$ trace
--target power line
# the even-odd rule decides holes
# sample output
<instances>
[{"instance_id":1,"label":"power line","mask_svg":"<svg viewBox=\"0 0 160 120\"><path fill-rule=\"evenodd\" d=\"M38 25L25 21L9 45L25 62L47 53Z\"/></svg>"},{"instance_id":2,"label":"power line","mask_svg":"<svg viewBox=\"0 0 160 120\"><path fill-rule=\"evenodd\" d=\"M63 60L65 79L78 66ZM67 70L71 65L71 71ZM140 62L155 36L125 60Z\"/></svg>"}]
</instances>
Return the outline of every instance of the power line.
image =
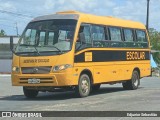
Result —
<instances>
[{"instance_id":1,"label":"power line","mask_svg":"<svg viewBox=\"0 0 160 120\"><path fill-rule=\"evenodd\" d=\"M5 21L12 23L18 22L19 23L20 22L25 23L23 22L27 22L31 20L30 18L26 19L24 17L22 22L22 19L18 18L13 20L14 19L10 19L13 17L9 18L4 18L0 17L0 22L7 22ZM22 17L21 16L21 18L22 18Z\"/></svg>"},{"instance_id":2,"label":"power line","mask_svg":"<svg viewBox=\"0 0 160 120\"><path fill-rule=\"evenodd\" d=\"M2 23L6 22L6 21L14 24L16 21L6 20L3 19L2 21L0 17L0 22Z\"/></svg>"},{"instance_id":3,"label":"power line","mask_svg":"<svg viewBox=\"0 0 160 120\"><path fill-rule=\"evenodd\" d=\"M12 15L17 17L15 18L25 19L29 19L29 20L33 18L26 17L14 15ZM1 14L5 14L7 13L3 13ZM0 11L0 13L1 13L1 12ZM2 17L2 19L3 19L3 18Z\"/></svg>"},{"instance_id":4,"label":"power line","mask_svg":"<svg viewBox=\"0 0 160 120\"><path fill-rule=\"evenodd\" d=\"M2 10L0 10L0 13L4 13L14 15L24 17L33 18L33 16L23 14L19 13L15 13L10 11Z\"/></svg>"},{"instance_id":5,"label":"power line","mask_svg":"<svg viewBox=\"0 0 160 120\"><path fill-rule=\"evenodd\" d=\"M32 17L38 15L32 12L22 10L22 9L20 10L20 14L27 15L27 16L32 16ZM0 10L3 10L3 11L9 11L9 12L17 13L17 12L19 13L18 11L16 12L16 11L12 11L13 9L12 8L7 8L7 10L6 9L3 9L3 5L0 5L0 7L1 9ZM34 9L29 9L29 10L34 11ZM27 14L23 14L23 13L27 13ZM28 10L28 9L27 9Z\"/></svg>"},{"instance_id":6,"label":"power line","mask_svg":"<svg viewBox=\"0 0 160 120\"><path fill-rule=\"evenodd\" d=\"M8 27L17 28L9 25L4 24L0 24L0 25Z\"/></svg>"},{"instance_id":7,"label":"power line","mask_svg":"<svg viewBox=\"0 0 160 120\"><path fill-rule=\"evenodd\" d=\"M0 23L7 23L5 22L15 24L16 22L19 23L28 23L30 21L28 20L23 19L25 20L20 19L19 21L19 19L17 20L6 19L0 18Z\"/></svg>"}]
</instances>

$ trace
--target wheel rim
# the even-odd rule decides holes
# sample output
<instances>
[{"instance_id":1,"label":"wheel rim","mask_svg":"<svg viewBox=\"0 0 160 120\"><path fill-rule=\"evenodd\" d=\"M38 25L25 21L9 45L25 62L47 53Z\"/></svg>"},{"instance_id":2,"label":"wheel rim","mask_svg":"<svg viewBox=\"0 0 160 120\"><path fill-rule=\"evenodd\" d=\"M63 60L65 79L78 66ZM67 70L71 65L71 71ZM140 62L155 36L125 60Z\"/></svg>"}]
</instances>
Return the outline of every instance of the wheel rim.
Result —
<instances>
[{"instance_id":1,"label":"wheel rim","mask_svg":"<svg viewBox=\"0 0 160 120\"><path fill-rule=\"evenodd\" d=\"M81 88L83 93L88 93L89 89L89 84L87 78L83 78L81 84Z\"/></svg>"},{"instance_id":2,"label":"wheel rim","mask_svg":"<svg viewBox=\"0 0 160 120\"><path fill-rule=\"evenodd\" d=\"M136 86L137 88L138 84L139 79L137 75L135 74L133 78L133 82L134 86Z\"/></svg>"}]
</instances>

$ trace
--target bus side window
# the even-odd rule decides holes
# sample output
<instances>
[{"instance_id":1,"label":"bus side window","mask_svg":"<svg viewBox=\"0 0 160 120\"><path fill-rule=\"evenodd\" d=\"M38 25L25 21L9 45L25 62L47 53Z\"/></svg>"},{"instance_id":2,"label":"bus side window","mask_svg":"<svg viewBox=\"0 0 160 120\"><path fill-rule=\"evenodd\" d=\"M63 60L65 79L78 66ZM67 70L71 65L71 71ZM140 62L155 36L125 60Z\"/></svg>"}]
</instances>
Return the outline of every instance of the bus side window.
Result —
<instances>
[{"instance_id":1,"label":"bus side window","mask_svg":"<svg viewBox=\"0 0 160 120\"><path fill-rule=\"evenodd\" d=\"M109 28L111 40L114 41L122 41L121 34L121 29L117 27L111 27Z\"/></svg>"},{"instance_id":2,"label":"bus side window","mask_svg":"<svg viewBox=\"0 0 160 120\"><path fill-rule=\"evenodd\" d=\"M91 34L93 42L94 47L103 47L104 46L102 42L104 39L105 41L105 27L102 26L92 25L91 32Z\"/></svg>"},{"instance_id":3,"label":"bus side window","mask_svg":"<svg viewBox=\"0 0 160 120\"><path fill-rule=\"evenodd\" d=\"M84 33L85 43L89 45L91 45L91 41L90 30L90 26L84 26L83 33Z\"/></svg>"},{"instance_id":4,"label":"bus side window","mask_svg":"<svg viewBox=\"0 0 160 120\"><path fill-rule=\"evenodd\" d=\"M87 47L91 47L92 45L92 43L90 33L90 25L81 25L79 30L78 37L76 43L77 41L76 46L76 48L79 48L80 46L80 49L87 48Z\"/></svg>"},{"instance_id":5,"label":"bus side window","mask_svg":"<svg viewBox=\"0 0 160 120\"><path fill-rule=\"evenodd\" d=\"M147 42L145 32L141 30L136 30L137 40L137 42Z\"/></svg>"},{"instance_id":6,"label":"bus side window","mask_svg":"<svg viewBox=\"0 0 160 120\"><path fill-rule=\"evenodd\" d=\"M122 46L122 41L121 28L115 27L109 27L109 31L111 42L111 47L122 47L123 45Z\"/></svg>"},{"instance_id":7,"label":"bus side window","mask_svg":"<svg viewBox=\"0 0 160 120\"><path fill-rule=\"evenodd\" d=\"M148 43L145 31L141 30L136 30L137 41L138 43L138 47L143 48L147 48L148 47Z\"/></svg>"},{"instance_id":8,"label":"bus side window","mask_svg":"<svg viewBox=\"0 0 160 120\"><path fill-rule=\"evenodd\" d=\"M123 30L124 34L124 41L125 39L124 47L134 47L134 39L133 30L128 28L124 28Z\"/></svg>"},{"instance_id":9,"label":"bus side window","mask_svg":"<svg viewBox=\"0 0 160 120\"><path fill-rule=\"evenodd\" d=\"M124 29L124 37L126 42L133 42L134 38L133 40L133 31L130 29Z\"/></svg>"}]
</instances>

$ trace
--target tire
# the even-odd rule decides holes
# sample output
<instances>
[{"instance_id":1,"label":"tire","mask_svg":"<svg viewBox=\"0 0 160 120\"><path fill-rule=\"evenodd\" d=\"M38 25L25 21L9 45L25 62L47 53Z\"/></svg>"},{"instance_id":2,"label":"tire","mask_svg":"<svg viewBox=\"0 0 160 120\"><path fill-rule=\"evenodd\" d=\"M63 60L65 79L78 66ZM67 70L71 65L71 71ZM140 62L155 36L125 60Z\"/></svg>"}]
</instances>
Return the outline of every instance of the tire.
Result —
<instances>
[{"instance_id":1,"label":"tire","mask_svg":"<svg viewBox=\"0 0 160 120\"><path fill-rule=\"evenodd\" d=\"M91 88L91 84L89 76L86 74L82 74L79 79L78 83L78 87L77 85L75 90L76 94L77 95L79 96L77 97L87 97L90 93Z\"/></svg>"},{"instance_id":2,"label":"tire","mask_svg":"<svg viewBox=\"0 0 160 120\"><path fill-rule=\"evenodd\" d=\"M28 89L25 87L23 87L23 91L25 96L28 98L34 98L38 95L38 91L36 90L32 90Z\"/></svg>"},{"instance_id":3,"label":"tire","mask_svg":"<svg viewBox=\"0 0 160 120\"><path fill-rule=\"evenodd\" d=\"M140 75L139 74L135 69L132 74L132 76L131 80L127 81L122 83L124 89L129 90L135 90L139 87L140 83Z\"/></svg>"},{"instance_id":4,"label":"tire","mask_svg":"<svg viewBox=\"0 0 160 120\"><path fill-rule=\"evenodd\" d=\"M100 88L101 84L97 84L92 86L92 91L95 92L93 91L98 91Z\"/></svg>"}]
</instances>

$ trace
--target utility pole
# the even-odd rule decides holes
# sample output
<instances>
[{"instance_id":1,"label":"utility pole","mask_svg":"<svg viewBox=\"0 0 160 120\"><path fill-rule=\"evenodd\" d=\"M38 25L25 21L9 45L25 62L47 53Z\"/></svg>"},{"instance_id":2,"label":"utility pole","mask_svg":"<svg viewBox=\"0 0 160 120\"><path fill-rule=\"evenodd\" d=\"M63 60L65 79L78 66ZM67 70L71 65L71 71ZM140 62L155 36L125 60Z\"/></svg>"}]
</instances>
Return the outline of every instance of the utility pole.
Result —
<instances>
[{"instance_id":1,"label":"utility pole","mask_svg":"<svg viewBox=\"0 0 160 120\"><path fill-rule=\"evenodd\" d=\"M147 12L146 23L146 27L148 31L149 28L149 4L150 0L147 0Z\"/></svg>"},{"instance_id":2,"label":"utility pole","mask_svg":"<svg viewBox=\"0 0 160 120\"><path fill-rule=\"evenodd\" d=\"M16 27L16 31L18 37L19 33L18 35L18 29L17 22L15 23Z\"/></svg>"}]
</instances>

